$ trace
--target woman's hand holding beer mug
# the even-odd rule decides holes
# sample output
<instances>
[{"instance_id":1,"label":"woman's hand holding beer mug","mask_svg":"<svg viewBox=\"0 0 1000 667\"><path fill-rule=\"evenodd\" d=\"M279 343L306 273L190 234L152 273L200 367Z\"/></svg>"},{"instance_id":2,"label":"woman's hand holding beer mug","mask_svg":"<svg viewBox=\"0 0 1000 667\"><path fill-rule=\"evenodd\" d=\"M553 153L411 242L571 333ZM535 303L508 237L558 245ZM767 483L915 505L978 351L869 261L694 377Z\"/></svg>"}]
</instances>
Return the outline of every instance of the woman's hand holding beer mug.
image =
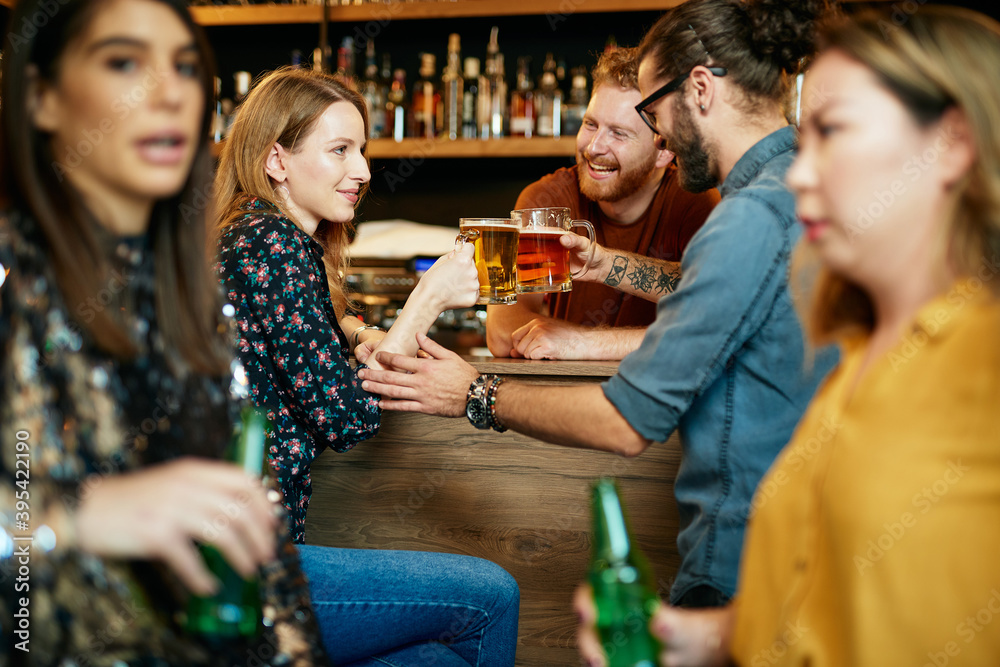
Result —
<instances>
[{"instance_id":1,"label":"woman's hand holding beer mug","mask_svg":"<svg viewBox=\"0 0 1000 667\"><path fill-rule=\"evenodd\" d=\"M732 664L729 655L729 646L735 613L732 604L722 608L700 609L685 609L661 604L650 622L651 633L662 643L663 649L659 657L659 664L663 667L724 667ZM591 588L585 583L577 588L574 598L574 606L579 622L577 637L578 649L584 664L590 667L607 667L608 662L596 630L596 609Z\"/></svg>"},{"instance_id":2,"label":"woman's hand holding beer mug","mask_svg":"<svg viewBox=\"0 0 1000 667\"><path fill-rule=\"evenodd\" d=\"M474 260L474 249L471 243L443 255L425 272L411 293L395 323L376 346L359 345L354 353L359 363L365 363L376 368L382 368L373 355L375 350L414 356L417 352L416 335L425 333L442 311L457 308L470 307L476 303L480 293L479 277Z\"/></svg>"}]
</instances>

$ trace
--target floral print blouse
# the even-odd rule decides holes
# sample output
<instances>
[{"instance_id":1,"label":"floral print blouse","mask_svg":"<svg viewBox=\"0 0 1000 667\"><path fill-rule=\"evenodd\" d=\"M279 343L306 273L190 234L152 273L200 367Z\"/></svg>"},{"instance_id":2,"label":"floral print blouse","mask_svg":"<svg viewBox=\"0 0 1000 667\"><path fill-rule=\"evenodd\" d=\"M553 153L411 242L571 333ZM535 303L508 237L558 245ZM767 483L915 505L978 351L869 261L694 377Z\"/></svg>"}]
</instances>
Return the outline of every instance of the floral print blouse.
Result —
<instances>
[{"instance_id":1,"label":"floral print blouse","mask_svg":"<svg viewBox=\"0 0 1000 667\"><path fill-rule=\"evenodd\" d=\"M377 434L381 417L376 398L364 391L349 361L349 345L337 319L329 290L321 245L279 212L257 198L245 203L246 214L225 229L219 241L220 252L217 267L236 319L239 337L238 354L249 377L252 402L265 409L272 426L268 434L269 460L283 492L295 542L305 542L305 517L311 493L310 466L327 445L340 453Z\"/></svg>"},{"instance_id":2,"label":"floral print blouse","mask_svg":"<svg viewBox=\"0 0 1000 667\"><path fill-rule=\"evenodd\" d=\"M247 655L258 656L257 665L328 665L310 605L308 586L288 531L282 526L278 531L278 560L260 571L260 589L265 628L259 641L205 645L184 631L182 624L188 593L172 573L159 563L98 557L56 542L54 532L42 523L49 509L61 505L69 514L105 478L185 456L219 457L230 439L245 388L239 386L237 365L226 377L209 377L188 371L177 353L166 345L158 324L154 282L155 260L144 238L102 238L113 260L108 287L74 314L86 321L88 307L125 307L123 319L140 353L132 361L113 357L99 349L76 321L60 296L42 235L34 222L13 214L0 216L0 264L9 272L0 289L0 548L0 624L7 638L0 646L0 665L17 664L76 666L213 666L247 663ZM30 655L16 648L11 630L24 598L30 603ZM26 557L30 572L24 587L14 587Z\"/></svg>"}]
</instances>

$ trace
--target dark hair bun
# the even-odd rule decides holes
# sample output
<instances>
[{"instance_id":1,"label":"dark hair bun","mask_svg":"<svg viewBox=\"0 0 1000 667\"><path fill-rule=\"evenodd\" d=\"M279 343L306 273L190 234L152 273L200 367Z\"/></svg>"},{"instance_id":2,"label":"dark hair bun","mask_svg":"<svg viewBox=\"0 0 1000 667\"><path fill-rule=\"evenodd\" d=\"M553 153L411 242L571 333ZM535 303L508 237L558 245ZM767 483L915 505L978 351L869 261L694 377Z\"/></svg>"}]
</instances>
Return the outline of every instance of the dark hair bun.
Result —
<instances>
[{"instance_id":1,"label":"dark hair bun","mask_svg":"<svg viewBox=\"0 0 1000 667\"><path fill-rule=\"evenodd\" d=\"M778 67L785 72L792 73L798 71L800 59L814 54L816 45L816 21L830 12L830 3L826 0L749 0L746 5L752 39L757 52L763 56L771 58Z\"/></svg>"}]
</instances>

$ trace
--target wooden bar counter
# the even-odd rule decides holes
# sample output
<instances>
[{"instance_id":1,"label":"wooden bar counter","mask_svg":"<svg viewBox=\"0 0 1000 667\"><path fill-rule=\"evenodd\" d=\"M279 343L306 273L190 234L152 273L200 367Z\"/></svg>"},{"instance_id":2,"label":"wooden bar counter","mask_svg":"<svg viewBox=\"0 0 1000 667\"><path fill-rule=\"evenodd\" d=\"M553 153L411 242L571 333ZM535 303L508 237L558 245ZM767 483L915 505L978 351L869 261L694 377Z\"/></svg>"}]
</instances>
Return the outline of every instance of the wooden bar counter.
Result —
<instances>
[{"instance_id":1,"label":"wooden bar counter","mask_svg":"<svg viewBox=\"0 0 1000 667\"><path fill-rule=\"evenodd\" d=\"M346 453L324 452L313 465L313 495L307 519L308 543L340 547L440 551L473 555L494 561L511 573L520 584L521 598L517 666L548 667L580 664L575 645L575 618L570 605L574 589L584 579L590 552L589 483L604 474L618 478L636 538L652 564L662 596L667 593L679 561L676 549L678 521L672 486L681 455L676 435L632 459L606 453L555 446L518 434L476 430L466 419L447 419L416 414L385 412L379 435ZM616 371L617 362L568 362L466 357L480 372L502 374L513 380L547 384L602 382Z\"/></svg>"}]
</instances>

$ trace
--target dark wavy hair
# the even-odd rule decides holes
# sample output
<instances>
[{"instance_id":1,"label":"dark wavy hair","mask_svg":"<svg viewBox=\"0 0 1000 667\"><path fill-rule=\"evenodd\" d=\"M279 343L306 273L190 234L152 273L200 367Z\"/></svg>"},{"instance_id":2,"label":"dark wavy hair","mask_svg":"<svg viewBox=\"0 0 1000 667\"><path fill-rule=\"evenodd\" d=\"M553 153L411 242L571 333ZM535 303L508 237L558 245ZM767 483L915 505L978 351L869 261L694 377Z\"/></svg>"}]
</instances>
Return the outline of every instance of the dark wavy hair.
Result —
<instances>
[{"instance_id":1,"label":"dark wavy hair","mask_svg":"<svg viewBox=\"0 0 1000 667\"><path fill-rule=\"evenodd\" d=\"M750 111L760 107L762 103L782 103L787 95L790 76L797 73L803 60L815 52L816 21L833 12L827 0L689 0L665 13L646 34L638 48L637 63L651 57L659 78L671 79L699 65L718 65L728 69L728 76L743 91Z\"/></svg>"},{"instance_id":2,"label":"dark wavy hair","mask_svg":"<svg viewBox=\"0 0 1000 667\"><path fill-rule=\"evenodd\" d=\"M87 299L99 293L110 277L109 263L97 235L97 223L78 192L60 176L50 145L50 136L35 127L29 108L34 72L41 81L57 82L67 46L77 39L107 3L102 0L20 0L12 13L5 42L2 75L2 107L0 111L0 180L3 184L3 206L13 213L34 221L41 235L61 292L71 313L83 313ZM195 371L216 375L228 373L230 354L224 337L220 333L218 287L208 262L206 220L209 210L212 163L209 140L214 90L214 60L203 31L192 19L183 0L156 0L173 10L194 37L201 64L200 80L206 103L202 117L200 137L193 168L182 190L177 195L157 201L153 208L148 233L154 257L158 317L167 344ZM88 310L93 319L79 323L101 349L119 358L132 358L138 353L121 320L108 309Z\"/></svg>"}]
</instances>

